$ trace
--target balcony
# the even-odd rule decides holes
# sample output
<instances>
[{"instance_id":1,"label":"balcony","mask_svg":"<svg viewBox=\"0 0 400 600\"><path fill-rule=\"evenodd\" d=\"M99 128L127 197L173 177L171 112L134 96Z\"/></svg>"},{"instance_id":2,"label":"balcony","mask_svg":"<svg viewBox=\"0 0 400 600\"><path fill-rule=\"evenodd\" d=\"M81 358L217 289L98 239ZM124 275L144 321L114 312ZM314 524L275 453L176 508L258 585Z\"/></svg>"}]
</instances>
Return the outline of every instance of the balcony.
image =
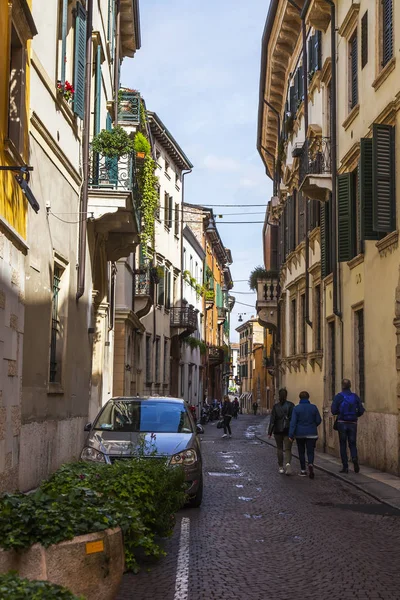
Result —
<instances>
[{"instance_id":1,"label":"balcony","mask_svg":"<svg viewBox=\"0 0 400 600\"><path fill-rule=\"evenodd\" d=\"M330 138L322 137L317 137L306 140L303 146L300 157L299 178L299 188L307 197L322 201L327 201L332 190L331 163L331 147Z\"/></svg>"},{"instance_id":2,"label":"balcony","mask_svg":"<svg viewBox=\"0 0 400 600\"><path fill-rule=\"evenodd\" d=\"M197 329L197 312L192 305L187 306L171 308L170 313L170 327L176 329L183 331L179 333L187 332L185 333L194 333Z\"/></svg>"},{"instance_id":3,"label":"balcony","mask_svg":"<svg viewBox=\"0 0 400 600\"><path fill-rule=\"evenodd\" d=\"M257 295L256 308L259 322L262 326L272 330L276 329L278 325L278 302L280 293L279 276L278 272L270 271L267 277L257 280Z\"/></svg>"},{"instance_id":4,"label":"balcony","mask_svg":"<svg viewBox=\"0 0 400 600\"><path fill-rule=\"evenodd\" d=\"M105 235L107 239L106 246L107 260L115 261L128 256L139 242L140 223L139 202L139 195L136 177L134 155L128 155L118 158L109 158L91 151L89 158L88 205L88 214L94 218L97 233Z\"/></svg>"},{"instance_id":5,"label":"balcony","mask_svg":"<svg viewBox=\"0 0 400 600\"><path fill-rule=\"evenodd\" d=\"M329 4L324 0L312 0L306 15L306 21L307 25L310 25L316 29L326 32L329 26L331 18L331 13Z\"/></svg>"},{"instance_id":6,"label":"balcony","mask_svg":"<svg viewBox=\"0 0 400 600\"><path fill-rule=\"evenodd\" d=\"M217 311L218 325L220 325L224 323L227 317L227 309L224 307L217 307Z\"/></svg>"},{"instance_id":7,"label":"balcony","mask_svg":"<svg viewBox=\"0 0 400 600\"><path fill-rule=\"evenodd\" d=\"M140 110L141 98L139 93L135 91L121 90L120 93L120 97L118 113L118 124L128 126L136 126L140 124Z\"/></svg>"},{"instance_id":8,"label":"balcony","mask_svg":"<svg viewBox=\"0 0 400 600\"><path fill-rule=\"evenodd\" d=\"M138 317L142 318L148 314L153 304L153 298L154 288L151 281L150 272L150 267L140 269L135 272L135 287L134 310Z\"/></svg>"},{"instance_id":9,"label":"balcony","mask_svg":"<svg viewBox=\"0 0 400 600\"><path fill-rule=\"evenodd\" d=\"M217 346L209 346L208 349L208 363L213 366L216 366L223 363L224 361L224 349Z\"/></svg>"}]
</instances>

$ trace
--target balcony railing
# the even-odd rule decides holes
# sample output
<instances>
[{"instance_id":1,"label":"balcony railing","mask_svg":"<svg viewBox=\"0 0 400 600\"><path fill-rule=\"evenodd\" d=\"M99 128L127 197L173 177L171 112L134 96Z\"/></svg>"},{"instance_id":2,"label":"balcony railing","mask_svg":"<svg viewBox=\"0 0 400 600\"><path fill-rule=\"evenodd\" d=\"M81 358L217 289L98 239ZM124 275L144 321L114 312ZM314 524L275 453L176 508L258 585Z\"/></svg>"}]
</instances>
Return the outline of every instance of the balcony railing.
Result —
<instances>
[{"instance_id":1,"label":"balcony railing","mask_svg":"<svg viewBox=\"0 0 400 600\"><path fill-rule=\"evenodd\" d=\"M171 308L170 315L170 326L177 328L182 328L193 331L197 331L197 312L193 307L189 306L183 307L177 307Z\"/></svg>"},{"instance_id":2,"label":"balcony railing","mask_svg":"<svg viewBox=\"0 0 400 600\"><path fill-rule=\"evenodd\" d=\"M280 290L278 273L271 272L270 276L265 278L261 281L259 281L258 294L257 300L269 304L273 303L274 305L278 302Z\"/></svg>"},{"instance_id":3,"label":"balcony railing","mask_svg":"<svg viewBox=\"0 0 400 600\"><path fill-rule=\"evenodd\" d=\"M227 314L227 309L224 307L217 307L218 321L225 321Z\"/></svg>"},{"instance_id":4,"label":"balcony railing","mask_svg":"<svg viewBox=\"0 0 400 600\"><path fill-rule=\"evenodd\" d=\"M314 140L312 145L309 139L305 141L300 158L299 180L301 184L307 175L316 175L331 174L331 147L330 138L322 137Z\"/></svg>"},{"instance_id":5,"label":"balcony railing","mask_svg":"<svg viewBox=\"0 0 400 600\"><path fill-rule=\"evenodd\" d=\"M118 109L118 121L127 123L132 124L140 124L140 105L141 101L140 94L137 92L122 91L120 94L120 99Z\"/></svg>"},{"instance_id":6,"label":"balcony railing","mask_svg":"<svg viewBox=\"0 0 400 600\"><path fill-rule=\"evenodd\" d=\"M208 360L210 364L218 365L224 362L224 349L217 346L209 346L208 349Z\"/></svg>"},{"instance_id":7,"label":"balcony railing","mask_svg":"<svg viewBox=\"0 0 400 600\"><path fill-rule=\"evenodd\" d=\"M90 154L89 179L89 187L94 188L110 190L127 191L133 191L136 181L134 170L135 164L134 156L130 154L117 158L110 158L91 150Z\"/></svg>"},{"instance_id":8,"label":"balcony railing","mask_svg":"<svg viewBox=\"0 0 400 600\"><path fill-rule=\"evenodd\" d=\"M136 273L135 280L135 296L150 296L151 291L151 286L150 269L146 268L147 269L141 269Z\"/></svg>"}]
</instances>

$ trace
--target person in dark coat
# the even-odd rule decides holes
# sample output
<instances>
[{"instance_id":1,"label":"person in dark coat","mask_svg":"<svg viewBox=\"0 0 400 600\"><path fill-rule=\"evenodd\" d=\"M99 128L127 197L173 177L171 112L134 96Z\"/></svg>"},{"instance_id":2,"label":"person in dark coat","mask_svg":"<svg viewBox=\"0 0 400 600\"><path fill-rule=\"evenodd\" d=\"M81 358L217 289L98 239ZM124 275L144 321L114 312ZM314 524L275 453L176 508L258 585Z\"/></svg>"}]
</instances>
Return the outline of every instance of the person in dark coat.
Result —
<instances>
[{"instance_id":1,"label":"person in dark coat","mask_svg":"<svg viewBox=\"0 0 400 600\"><path fill-rule=\"evenodd\" d=\"M278 463L279 467L279 473L290 475L291 473L291 463L292 455L291 453L292 443L289 439L289 428L294 404L287 400L287 389L279 389L279 402L274 405L271 414L268 432L270 439L273 433L276 442ZM284 468L284 449L285 451L285 459L286 471Z\"/></svg>"},{"instance_id":2,"label":"person in dark coat","mask_svg":"<svg viewBox=\"0 0 400 600\"><path fill-rule=\"evenodd\" d=\"M239 407L239 402L236 396L235 398L232 404L233 404L233 418L237 419L238 417L239 411L240 405Z\"/></svg>"},{"instance_id":3,"label":"person in dark coat","mask_svg":"<svg viewBox=\"0 0 400 600\"><path fill-rule=\"evenodd\" d=\"M233 405L228 395L224 395L224 402L222 407L222 411L223 423L224 431L223 438L227 437L229 433L230 439L232 434L230 424L233 414Z\"/></svg>"},{"instance_id":4,"label":"person in dark coat","mask_svg":"<svg viewBox=\"0 0 400 600\"><path fill-rule=\"evenodd\" d=\"M337 416L336 426L339 436L341 460L342 460L342 468L341 473L348 473L348 466L347 443L349 446L355 474L360 471L357 449L357 428L358 418L364 414L365 410L358 395L351 391L351 383L349 379L342 380L342 392L336 395L332 403L331 411L333 415Z\"/></svg>"},{"instance_id":5,"label":"person in dark coat","mask_svg":"<svg viewBox=\"0 0 400 600\"><path fill-rule=\"evenodd\" d=\"M318 427L322 420L318 409L315 405L310 403L308 391L302 391L299 396L301 402L293 408L289 431L289 437L292 441L296 439L298 449L301 468L301 476L307 476L305 454L307 450L309 476L312 480L314 477L314 458L315 448L318 437Z\"/></svg>"}]
</instances>

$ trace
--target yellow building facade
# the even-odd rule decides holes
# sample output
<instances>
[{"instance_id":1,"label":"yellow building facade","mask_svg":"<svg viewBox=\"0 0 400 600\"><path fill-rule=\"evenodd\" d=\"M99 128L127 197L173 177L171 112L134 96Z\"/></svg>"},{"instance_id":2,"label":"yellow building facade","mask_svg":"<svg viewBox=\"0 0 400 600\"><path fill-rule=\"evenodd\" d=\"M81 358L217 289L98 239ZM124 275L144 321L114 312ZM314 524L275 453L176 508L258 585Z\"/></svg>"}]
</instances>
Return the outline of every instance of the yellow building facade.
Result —
<instances>
[{"instance_id":1,"label":"yellow building facade","mask_svg":"<svg viewBox=\"0 0 400 600\"><path fill-rule=\"evenodd\" d=\"M17 169L29 163L28 138L30 70L30 41L37 31L30 10L30 3L18 0L1 2L0 10L0 166L15 170L0 170L0 491L18 487L19 452L21 421L21 389L24 322L25 260L28 247L26 240L27 218L27 201L15 177L20 175Z\"/></svg>"}]
</instances>

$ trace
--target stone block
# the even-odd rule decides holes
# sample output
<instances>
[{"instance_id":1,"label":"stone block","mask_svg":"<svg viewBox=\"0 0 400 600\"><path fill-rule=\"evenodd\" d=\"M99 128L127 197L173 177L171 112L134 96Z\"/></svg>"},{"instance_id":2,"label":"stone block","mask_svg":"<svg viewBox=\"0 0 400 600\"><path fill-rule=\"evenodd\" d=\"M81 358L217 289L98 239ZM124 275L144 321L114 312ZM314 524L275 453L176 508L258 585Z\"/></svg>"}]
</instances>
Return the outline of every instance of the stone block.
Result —
<instances>
[{"instance_id":1,"label":"stone block","mask_svg":"<svg viewBox=\"0 0 400 600\"><path fill-rule=\"evenodd\" d=\"M18 331L18 317L16 314L12 313L10 315L10 328L16 331Z\"/></svg>"},{"instance_id":2,"label":"stone block","mask_svg":"<svg viewBox=\"0 0 400 600\"><path fill-rule=\"evenodd\" d=\"M17 361L15 360L8 360L8 376L11 377L16 377L17 375Z\"/></svg>"}]
</instances>

